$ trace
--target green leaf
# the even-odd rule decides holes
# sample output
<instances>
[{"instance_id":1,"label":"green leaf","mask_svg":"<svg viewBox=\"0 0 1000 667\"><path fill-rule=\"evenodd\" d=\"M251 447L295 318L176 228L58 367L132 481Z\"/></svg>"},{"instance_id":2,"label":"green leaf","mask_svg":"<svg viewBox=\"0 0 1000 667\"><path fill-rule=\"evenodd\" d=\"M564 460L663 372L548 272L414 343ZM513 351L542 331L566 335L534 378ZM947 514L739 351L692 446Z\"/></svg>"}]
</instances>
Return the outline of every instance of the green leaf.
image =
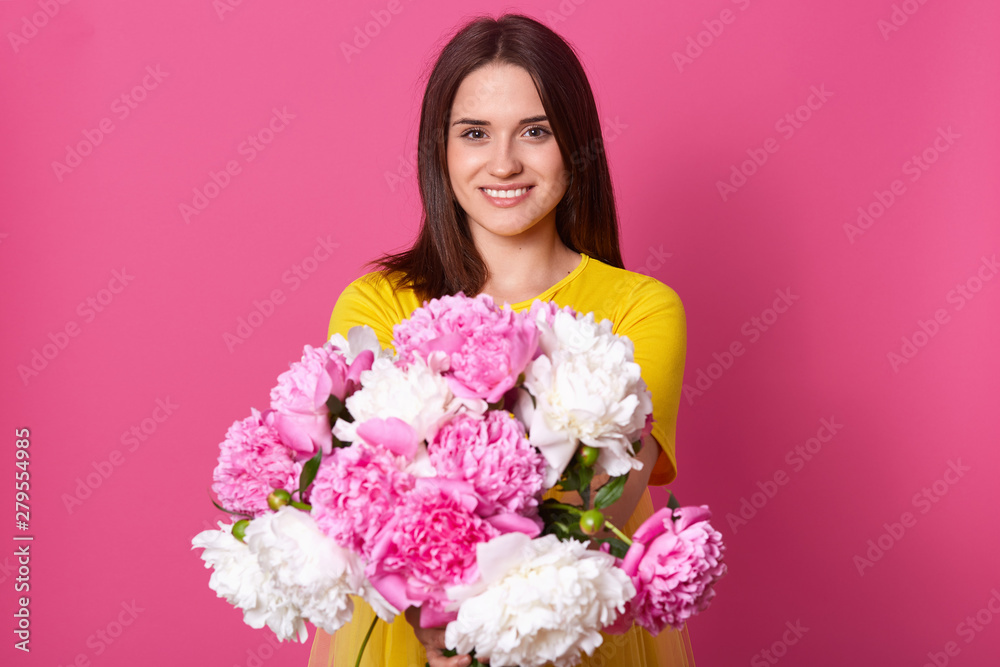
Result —
<instances>
[{"instance_id":1,"label":"green leaf","mask_svg":"<svg viewBox=\"0 0 1000 667\"><path fill-rule=\"evenodd\" d=\"M679 502L671 491L668 496L667 505L671 510L676 510L680 508Z\"/></svg>"},{"instance_id":2,"label":"green leaf","mask_svg":"<svg viewBox=\"0 0 1000 667\"><path fill-rule=\"evenodd\" d=\"M543 528L542 535L553 534L561 539L560 535L562 534L566 527L561 524L555 523L546 523L545 527Z\"/></svg>"},{"instance_id":3,"label":"green leaf","mask_svg":"<svg viewBox=\"0 0 1000 667\"><path fill-rule=\"evenodd\" d=\"M543 534L553 533L562 539L568 536L568 526L574 523L574 518L570 513L563 510L541 507L540 512L544 525Z\"/></svg>"},{"instance_id":4,"label":"green leaf","mask_svg":"<svg viewBox=\"0 0 1000 667\"><path fill-rule=\"evenodd\" d=\"M624 475L611 478L606 484L599 489L596 495L594 504L595 508L600 510L609 506L621 498L629 474Z\"/></svg>"},{"instance_id":5,"label":"green leaf","mask_svg":"<svg viewBox=\"0 0 1000 667\"><path fill-rule=\"evenodd\" d=\"M560 511L560 508L554 506L560 504L559 501L553 498L545 498L539 506L539 510L543 512L547 511L550 512Z\"/></svg>"},{"instance_id":6,"label":"green leaf","mask_svg":"<svg viewBox=\"0 0 1000 667\"><path fill-rule=\"evenodd\" d=\"M544 525L542 535L552 534L562 541L573 539L586 542L591 539L580 530L579 521L579 512L573 512L553 505L559 503L554 499L546 499L539 508Z\"/></svg>"},{"instance_id":7,"label":"green leaf","mask_svg":"<svg viewBox=\"0 0 1000 667\"><path fill-rule=\"evenodd\" d=\"M564 472L562 477L559 482L559 486L565 491L576 491L580 492L590 486L594 473L594 469L583 466L578 459L574 458Z\"/></svg>"},{"instance_id":8,"label":"green leaf","mask_svg":"<svg viewBox=\"0 0 1000 667\"><path fill-rule=\"evenodd\" d=\"M232 511L227 509L219 504L215 499L211 497L211 492L209 491L208 493L211 501L216 508L225 513L233 515L240 516L248 518L253 518L251 514L244 512Z\"/></svg>"},{"instance_id":9,"label":"green leaf","mask_svg":"<svg viewBox=\"0 0 1000 667\"><path fill-rule=\"evenodd\" d=\"M335 418L340 415L341 411L344 409L344 405L336 395L330 395L326 402L326 404L331 414L331 418Z\"/></svg>"},{"instance_id":10,"label":"green leaf","mask_svg":"<svg viewBox=\"0 0 1000 667\"><path fill-rule=\"evenodd\" d=\"M572 465L565 470L557 485L564 491L575 491L578 489L579 479L579 475L577 469Z\"/></svg>"},{"instance_id":11,"label":"green leaf","mask_svg":"<svg viewBox=\"0 0 1000 667\"><path fill-rule=\"evenodd\" d=\"M326 403L329 410L329 419L331 427L335 424L338 418L346 422L353 422L353 417L347 409L345 404L334 395L330 395Z\"/></svg>"},{"instance_id":12,"label":"green leaf","mask_svg":"<svg viewBox=\"0 0 1000 667\"><path fill-rule=\"evenodd\" d=\"M578 481L579 485L579 494L583 503L583 507L585 510L590 508L591 484L594 474L594 467L587 467L579 465Z\"/></svg>"},{"instance_id":13,"label":"green leaf","mask_svg":"<svg viewBox=\"0 0 1000 667\"><path fill-rule=\"evenodd\" d=\"M574 539L583 542L590 542L591 537L583 532L580 527L580 523L578 518L575 517L566 527L562 536L556 536L563 540Z\"/></svg>"},{"instance_id":14,"label":"green leaf","mask_svg":"<svg viewBox=\"0 0 1000 667\"><path fill-rule=\"evenodd\" d=\"M316 477L323 454L322 449L318 453L304 464L300 474L299 487L298 491L300 495L306 490Z\"/></svg>"},{"instance_id":15,"label":"green leaf","mask_svg":"<svg viewBox=\"0 0 1000 667\"><path fill-rule=\"evenodd\" d=\"M579 477L578 470L574 467L570 465L564 472L558 483L560 488L565 491L577 491L579 484Z\"/></svg>"}]
</instances>

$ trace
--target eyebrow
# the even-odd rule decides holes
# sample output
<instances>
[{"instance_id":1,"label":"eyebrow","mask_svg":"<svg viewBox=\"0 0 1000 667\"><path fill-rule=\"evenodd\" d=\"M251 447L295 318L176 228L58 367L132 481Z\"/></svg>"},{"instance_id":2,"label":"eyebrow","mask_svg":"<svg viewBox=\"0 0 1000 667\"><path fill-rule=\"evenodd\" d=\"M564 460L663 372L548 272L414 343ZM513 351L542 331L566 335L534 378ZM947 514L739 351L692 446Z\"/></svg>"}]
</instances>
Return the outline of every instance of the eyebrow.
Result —
<instances>
[{"instance_id":1,"label":"eyebrow","mask_svg":"<svg viewBox=\"0 0 1000 667\"><path fill-rule=\"evenodd\" d=\"M464 118L458 120L453 123L453 126L461 124L470 125L479 125L488 126L490 125L489 121ZM543 115L523 119L518 123L521 125L546 121L548 120L547 116Z\"/></svg>"}]
</instances>

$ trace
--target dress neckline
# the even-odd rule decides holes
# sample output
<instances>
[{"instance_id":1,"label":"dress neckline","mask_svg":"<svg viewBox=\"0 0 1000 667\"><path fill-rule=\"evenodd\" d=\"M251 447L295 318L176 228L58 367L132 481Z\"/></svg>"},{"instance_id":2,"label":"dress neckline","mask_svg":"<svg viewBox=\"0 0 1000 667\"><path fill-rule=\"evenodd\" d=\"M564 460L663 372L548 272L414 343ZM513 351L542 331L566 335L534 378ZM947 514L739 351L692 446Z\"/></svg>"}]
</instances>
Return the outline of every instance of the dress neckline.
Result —
<instances>
[{"instance_id":1,"label":"dress neckline","mask_svg":"<svg viewBox=\"0 0 1000 667\"><path fill-rule=\"evenodd\" d=\"M551 299L552 295L577 277L584 269L589 261L589 257L583 253L578 253L582 256L576 268L557 282L538 295L511 305L509 306L515 311L527 308L536 300L547 301Z\"/></svg>"}]
</instances>

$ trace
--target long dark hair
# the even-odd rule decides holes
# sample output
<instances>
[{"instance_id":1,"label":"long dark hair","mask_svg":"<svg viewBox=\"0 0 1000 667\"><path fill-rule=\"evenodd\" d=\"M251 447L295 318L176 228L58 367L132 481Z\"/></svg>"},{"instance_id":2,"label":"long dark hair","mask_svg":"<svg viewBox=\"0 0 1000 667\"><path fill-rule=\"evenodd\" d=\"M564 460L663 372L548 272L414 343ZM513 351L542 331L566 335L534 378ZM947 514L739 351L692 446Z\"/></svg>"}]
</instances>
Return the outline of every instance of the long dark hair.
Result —
<instances>
[{"instance_id":1,"label":"long dark hair","mask_svg":"<svg viewBox=\"0 0 1000 667\"><path fill-rule=\"evenodd\" d=\"M423 213L420 231L412 247L400 253L386 254L369 264L381 267L382 273L400 272L398 287L411 287L423 300L463 291L470 296L477 295L486 282L488 270L469 233L465 212L455 198L449 179L446 149L450 112L459 86L471 72L489 64L509 64L525 69L531 76L563 157L567 190L556 208L556 229L565 246L616 267L624 268L619 246L617 213L594 96L583 68L572 47L548 27L522 14L503 14L497 19L487 16L477 17L460 29L441 51L427 82L421 110L418 145L418 174Z\"/></svg>"}]
</instances>

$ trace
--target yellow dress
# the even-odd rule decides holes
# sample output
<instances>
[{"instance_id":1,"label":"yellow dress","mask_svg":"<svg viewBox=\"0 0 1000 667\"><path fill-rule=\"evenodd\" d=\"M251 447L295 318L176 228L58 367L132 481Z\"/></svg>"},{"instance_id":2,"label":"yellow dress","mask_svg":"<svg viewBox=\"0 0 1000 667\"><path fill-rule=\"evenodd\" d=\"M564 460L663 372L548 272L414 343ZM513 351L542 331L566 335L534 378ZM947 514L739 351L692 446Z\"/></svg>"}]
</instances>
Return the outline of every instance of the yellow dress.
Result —
<instances>
[{"instance_id":1,"label":"yellow dress","mask_svg":"<svg viewBox=\"0 0 1000 667\"><path fill-rule=\"evenodd\" d=\"M648 482L652 485L668 484L676 477L675 438L676 417L680 399L686 349L686 321L682 304L675 291L652 277L613 267L583 254L577 268L536 298L571 306L579 312L594 312L597 320L611 319L615 333L628 336L635 346L635 361L641 366L643 378L652 393L654 410L652 433L662 450ZM374 271L355 280L344 289L333 310L328 333L346 335L351 327L365 323L373 328L383 347L391 347L393 326L409 316L421 303L411 289L394 290L389 282ZM580 664L586 667L693 667L695 663L686 626L682 631L666 630L655 637L635 625L623 635L605 635L605 642ZM392 624L377 623L360 664L366 667L423 667L426 662L425 651L402 614ZM368 605L356 597L353 620L332 636L317 628L308 667L352 667L374 616ZM630 535L654 511L647 488L623 531ZM517 311L529 308L534 298L510 306Z\"/></svg>"}]
</instances>

